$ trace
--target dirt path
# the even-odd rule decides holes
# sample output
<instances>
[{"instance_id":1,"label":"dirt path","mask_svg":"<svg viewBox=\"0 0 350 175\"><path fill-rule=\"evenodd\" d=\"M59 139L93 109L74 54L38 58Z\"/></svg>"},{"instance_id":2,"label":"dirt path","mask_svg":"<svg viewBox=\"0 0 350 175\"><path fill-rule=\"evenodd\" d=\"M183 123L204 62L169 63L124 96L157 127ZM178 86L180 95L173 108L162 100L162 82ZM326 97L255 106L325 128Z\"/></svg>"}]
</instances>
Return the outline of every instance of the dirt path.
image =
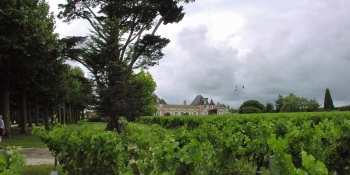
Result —
<instances>
[{"instance_id":1,"label":"dirt path","mask_svg":"<svg viewBox=\"0 0 350 175\"><path fill-rule=\"evenodd\" d=\"M26 166L27 165L31 165L48 164L54 164L54 156L52 156L50 150L49 152L48 148L21 148L19 151L19 153L26 156L27 158Z\"/></svg>"}]
</instances>

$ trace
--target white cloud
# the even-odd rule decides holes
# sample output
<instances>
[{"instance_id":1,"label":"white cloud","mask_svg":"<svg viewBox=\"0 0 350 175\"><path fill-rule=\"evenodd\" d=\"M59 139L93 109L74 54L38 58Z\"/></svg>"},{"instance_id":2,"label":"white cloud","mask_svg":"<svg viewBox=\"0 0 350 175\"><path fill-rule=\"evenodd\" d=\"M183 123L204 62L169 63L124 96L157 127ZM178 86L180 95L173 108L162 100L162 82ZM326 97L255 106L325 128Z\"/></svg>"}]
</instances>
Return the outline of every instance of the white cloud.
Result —
<instances>
[{"instance_id":1,"label":"white cloud","mask_svg":"<svg viewBox=\"0 0 350 175\"><path fill-rule=\"evenodd\" d=\"M330 89L335 106L350 104L350 92L348 91L350 83L350 25L348 18L350 14L350 3L344 0L318 0L292 1L282 0L278 1L266 0L236 1L228 0L212 0L208 1L197 1L191 4L184 4L186 14L183 20L178 24L170 24L160 27L157 33L170 39L171 43L164 49L165 57L160 61L160 65L149 69L157 83L157 95L170 103L182 103L184 99L190 103L197 94L201 94L218 102L224 103L236 108L245 100L256 99L263 103L272 102L277 99L278 94L287 95L291 93L311 99L315 98L322 104L326 87ZM86 25L72 21L70 26L57 22L57 30L62 36L75 35L86 32ZM245 85L245 89L240 89L240 102L239 96L232 93L236 85Z\"/></svg>"}]
</instances>

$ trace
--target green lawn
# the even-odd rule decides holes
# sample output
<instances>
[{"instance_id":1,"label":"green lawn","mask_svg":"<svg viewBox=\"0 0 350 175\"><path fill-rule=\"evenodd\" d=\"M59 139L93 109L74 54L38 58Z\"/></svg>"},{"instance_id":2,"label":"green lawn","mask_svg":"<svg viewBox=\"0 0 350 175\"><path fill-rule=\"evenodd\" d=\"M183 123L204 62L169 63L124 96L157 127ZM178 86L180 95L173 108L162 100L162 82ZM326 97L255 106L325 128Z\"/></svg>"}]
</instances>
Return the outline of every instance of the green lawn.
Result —
<instances>
[{"instance_id":1,"label":"green lawn","mask_svg":"<svg viewBox=\"0 0 350 175\"><path fill-rule=\"evenodd\" d=\"M53 172L54 167L53 165L47 164L43 164L41 165L30 165L24 166L20 173L22 175L49 175L52 170ZM65 173L63 173L62 169L59 165L58 172L58 174L63 175L67 174Z\"/></svg>"},{"instance_id":2,"label":"green lawn","mask_svg":"<svg viewBox=\"0 0 350 175\"><path fill-rule=\"evenodd\" d=\"M98 128L105 129L107 125L107 123L103 122L88 122L88 126L93 129L94 128ZM68 129L72 130L72 131L81 129L85 126L78 124L69 124L67 125Z\"/></svg>"},{"instance_id":3,"label":"green lawn","mask_svg":"<svg viewBox=\"0 0 350 175\"><path fill-rule=\"evenodd\" d=\"M20 146L24 148L30 148L35 147L40 148L44 148L47 146L43 143L42 143L40 139L36 137L34 137L31 133L32 127L28 127L28 132L26 133L20 133L21 129L21 128L12 125L11 130L11 138L4 136L0 145L3 146Z\"/></svg>"}]
</instances>

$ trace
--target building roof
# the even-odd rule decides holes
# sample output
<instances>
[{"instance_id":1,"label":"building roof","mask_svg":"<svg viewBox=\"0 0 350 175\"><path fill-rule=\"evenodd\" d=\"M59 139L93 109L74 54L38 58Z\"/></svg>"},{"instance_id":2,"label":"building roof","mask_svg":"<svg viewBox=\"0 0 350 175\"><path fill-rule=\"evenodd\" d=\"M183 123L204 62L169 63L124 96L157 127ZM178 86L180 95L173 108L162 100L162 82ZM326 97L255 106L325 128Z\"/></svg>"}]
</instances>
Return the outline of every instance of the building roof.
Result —
<instances>
[{"instance_id":1,"label":"building roof","mask_svg":"<svg viewBox=\"0 0 350 175\"><path fill-rule=\"evenodd\" d=\"M164 108L168 107L169 108L176 108L174 107L183 108L198 108L196 106L192 105L183 105L171 104L167 104L163 106L165 107Z\"/></svg>"},{"instance_id":2,"label":"building roof","mask_svg":"<svg viewBox=\"0 0 350 175\"><path fill-rule=\"evenodd\" d=\"M211 98L210 105L215 105L215 104Z\"/></svg>"},{"instance_id":3,"label":"building roof","mask_svg":"<svg viewBox=\"0 0 350 175\"><path fill-rule=\"evenodd\" d=\"M203 104L203 99L205 98L201 95L197 95L190 105L195 105L193 106Z\"/></svg>"}]
</instances>

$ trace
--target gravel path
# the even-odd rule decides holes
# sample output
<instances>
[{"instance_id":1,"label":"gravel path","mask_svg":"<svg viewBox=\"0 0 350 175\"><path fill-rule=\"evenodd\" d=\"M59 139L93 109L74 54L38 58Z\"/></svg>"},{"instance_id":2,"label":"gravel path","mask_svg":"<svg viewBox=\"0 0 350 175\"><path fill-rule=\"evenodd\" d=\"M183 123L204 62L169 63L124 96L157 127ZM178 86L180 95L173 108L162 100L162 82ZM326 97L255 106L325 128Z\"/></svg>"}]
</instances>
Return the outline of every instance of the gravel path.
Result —
<instances>
[{"instance_id":1,"label":"gravel path","mask_svg":"<svg viewBox=\"0 0 350 175\"><path fill-rule=\"evenodd\" d=\"M54 156L52 156L50 150L49 152L48 148L21 148L19 151L19 153L26 156L27 158L26 166L27 165L31 165L48 164L54 164Z\"/></svg>"}]
</instances>

